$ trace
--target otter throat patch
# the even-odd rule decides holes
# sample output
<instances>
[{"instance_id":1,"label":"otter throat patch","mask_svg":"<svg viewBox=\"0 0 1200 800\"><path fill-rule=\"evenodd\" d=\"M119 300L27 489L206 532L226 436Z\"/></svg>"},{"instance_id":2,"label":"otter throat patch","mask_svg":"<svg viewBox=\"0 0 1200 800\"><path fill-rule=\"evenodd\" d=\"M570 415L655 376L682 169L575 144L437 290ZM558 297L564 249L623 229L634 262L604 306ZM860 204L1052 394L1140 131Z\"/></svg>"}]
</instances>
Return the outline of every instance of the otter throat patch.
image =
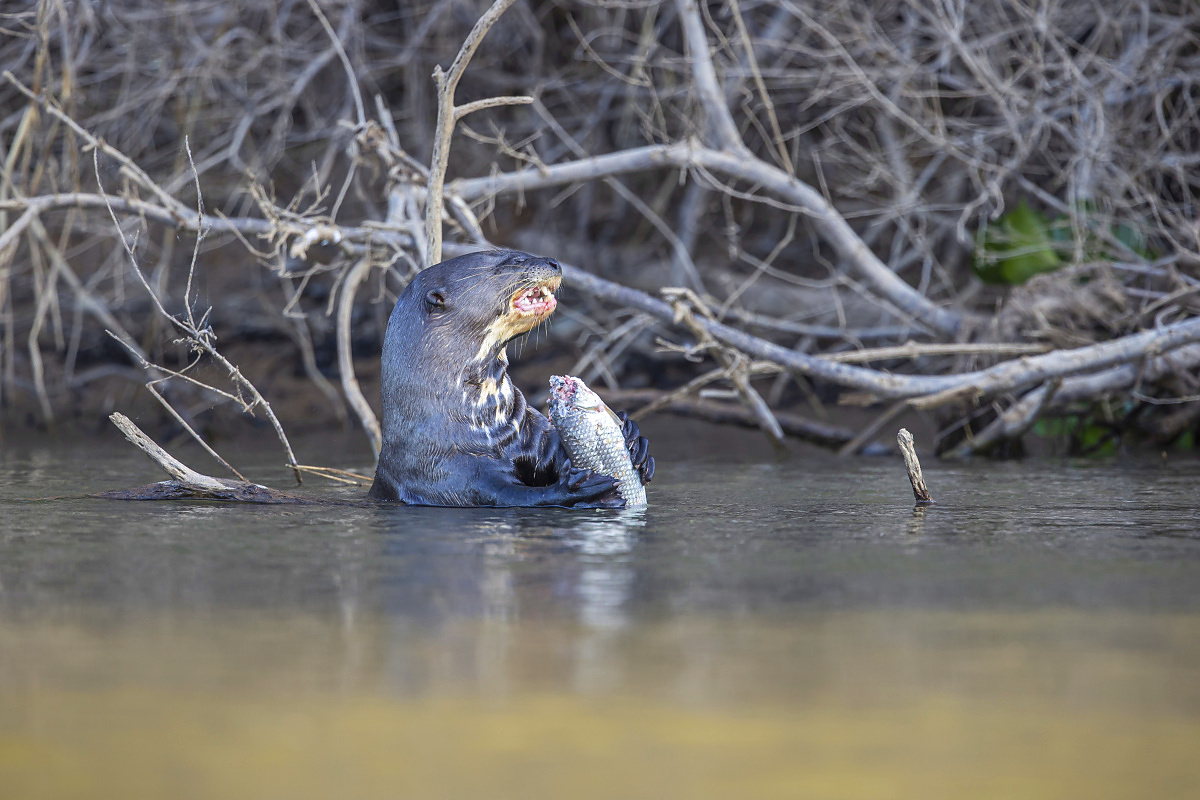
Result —
<instances>
[{"instance_id":1,"label":"otter throat patch","mask_svg":"<svg viewBox=\"0 0 1200 800\"><path fill-rule=\"evenodd\" d=\"M514 292L510 297L506 311L486 328L481 346L475 360L483 360L494 350L513 338L531 330L552 314L558 304L554 294L561 282L560 278L553 279L530 286L526 286Z\"/></svg>"}]
</instances>

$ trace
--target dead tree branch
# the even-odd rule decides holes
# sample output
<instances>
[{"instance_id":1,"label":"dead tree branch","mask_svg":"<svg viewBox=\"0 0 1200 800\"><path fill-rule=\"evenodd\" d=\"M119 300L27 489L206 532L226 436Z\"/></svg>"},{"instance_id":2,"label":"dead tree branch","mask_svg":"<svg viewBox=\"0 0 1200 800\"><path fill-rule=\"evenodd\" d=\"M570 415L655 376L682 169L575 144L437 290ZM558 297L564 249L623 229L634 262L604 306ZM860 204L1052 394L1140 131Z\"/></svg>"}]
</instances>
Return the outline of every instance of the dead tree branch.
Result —
<instances>
[{"instance_id":1,"label":"dead tree branch","mask_svg":"<svg viewBox=\"0 0 1200 800\"><path fill-rule=\"evenodd\" d=\"M491 98L460 106L455 105L455 92L469 62L488 31L515 0L496 0L489 9L482 15L464 41L448 71L444 72L438 66L433 72L438 94L438 117L428 182L426 204L427 265L441 261L442 235L443 188L451 141L456 123L466 115L482 109L503 105L528 104L534 102L532 97L515 97Z\"/></svg>"},{"instance_id":2,"label":"dead tree branch","mask_svg":"<svg viewBox=\"0 0 1200 800\"><path fill-rule=\"evenodd\" d=\"M338 364L344 393L351 407L359 418L364 430L367 434L373 453L377 458L382 444L382 437L380 423L367 401L355 376L351 347L351 324L355 295L360 284L372 266L370 258L365 256L353 265L342 284L337 317Z\"/></svg>"},{"instance_id":3,"label":"dead tree branch","mask_svg":"<svg viewBox=\"0 0 1200 800\"><path fill-rule=\"evenodd\" d=\"M863 242L839 213L816 190L772 165L740 153L720 151L689 142L666 145L654 145L596 157L480 178L455 180L448 187L449 191L467 200L528 191L664 167L711 170L728 178L745 181L768 193L766 197L755 193L754 200L771 205L783 203L785 209L806 214L853 270L884 299L928 328L951 339L963 324L961 315L936 306L895 275Z\"/></svg>"},{"instance_id":4,"label":"dead tree branch","mask_svg":"<svg viewBox=\"0 0 1200 800\"><path fill-rule=\"evenodd\" d=\"M952 4L818 0L581 4L564 11L547 0L496 0L479 18L463 19L446 0L415 0L390 9L307 0L282 15L270 0L239 0L215 10L182 0L164 14L115 4L105 27L90 12L17 15L0 46L0 98L15 110L0 120L0 407L17 398L47 422L72 398L76 361L107 357L93 343L100 328L115 332L139 363L161 362L163 331L207 333L191 279L202 274L224 339L293 331L307 375L327 392L333 369L369 438L373 427L365 367L350 356L380 339L386 308L416 270L449 254L495 242L565 258L569 310L545 335L612 385L651 386L670 401L725 380L765 430L784 423L791 402L847 402L852 394L889 404L846 447L862 443L902 409L1001 416L954 452L975 452L1025 432L1037 419L1118 393L1132 404L1128 422L1159 438L1198 431L1189 408L1167 420L1155 401L1197 395L1194 377L1154 366L1181 363L1200 338L1197 138L1200 9L1159 0L1038 6L999 0ZM205 382L169 358L152 377L183 393ZM661 291L682 284L696 293L685 325ZM473 114L471 136L455 143L453 176L447 174L452 137L466 114ZM1048 271L1034 278L1005 271L1023 258ZM132 271L118 256L136 236L141 268ZM192 259L184 263L176 231L194 234ZM219 398L257 402L236 384ZM775 374L772 392L759 391L750 378Z\"/></svg>"}]
</instances>

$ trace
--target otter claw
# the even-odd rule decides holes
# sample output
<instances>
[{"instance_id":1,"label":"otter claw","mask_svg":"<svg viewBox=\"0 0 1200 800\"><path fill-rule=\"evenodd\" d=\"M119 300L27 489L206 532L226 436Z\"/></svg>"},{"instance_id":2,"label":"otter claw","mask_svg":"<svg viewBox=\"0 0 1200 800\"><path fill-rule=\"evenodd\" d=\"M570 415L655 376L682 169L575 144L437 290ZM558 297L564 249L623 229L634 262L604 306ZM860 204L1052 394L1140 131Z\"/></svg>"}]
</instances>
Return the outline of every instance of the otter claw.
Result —
<instances>
[{"instance_id":1,"label":"otter claw","mask_svg":"<svg viewBox=\"0 0 1200 800\"><path fill-rule=\"evenodd\" d=\"M631 419L626 412L620 411L615 413L622 423L622 430L626 445L630 453L631 465L640 473L643 486L652 480L654 472L654 459L648 453L649 443L645 437L640 436L640 430L636 422Z\"/></svg>"},{"instance_id":2,"label":"otter claw","mask_svg":"<svg viewBox=\"0 0 1200 800\"><path fill-rule=\"evenodd\" d=\"M635 469L640 468L645 461L648 455L648 440L643 437L639 437L636 441L630 445L629 449L631 462Z\"/></svg>"},{"instance_id":3,"label":"otter claw","mask_svg":"<svg viewBox=\"0 0 1200 800\"><path fill-rule=\"evenodd\" d=\"M625 411L617 412L617 416L622 422L622 432L626 446L631 454L631 459L636 468L644 457L645 449L648 445L647 440L640 436L640 430L636 422L629 418Z\"/></svg>"},{"instance_id":4,"label":"otter claw","mask_svg":"<svg viewBox=\"0 0 1200 800\"><path fill-rule=\"evenodd\" d=\"M582 505L617 508L624 507L625 501L618 492L616 479L610 476L586 470L578 470L572 469L568 475L567 486L570 493L578 498L577 505Z\"/></svg>"},{"instance_id":5,"label":"otter claw","mask_svg":"<svg viewBox=\"0 0 1200 800\"><path fill-rule=\"evenodd\" d=\"M625 411L620 411L615 414L621 422L623 435L627 443L636 438L639 434L637 423L632 420Z\"/></svg>"},{"instance_id":6,"label":"otter claw","mask_svg":"<svg viewBox=\"0 0 1200 800\"><path fill-rule=\"evenodd\" d=\"M610 476L583 469L572 469L569 474L568 481L568 487L573 491L579 491L587 489L593 490L602 487L616 487L616 479Z\"/></svg>"},{"instance_id":7,"label":"otter claw","mask_svg":"<svg viewBox=\"0 0 1200 800\"><path fill-rule=\"evenodd\" d=\"M648 456L644 464L640 466L640 470L641 480L643 485L650 483L653 477L655 469L655 461L653 456Z\"/></svg>"}]
</instances>

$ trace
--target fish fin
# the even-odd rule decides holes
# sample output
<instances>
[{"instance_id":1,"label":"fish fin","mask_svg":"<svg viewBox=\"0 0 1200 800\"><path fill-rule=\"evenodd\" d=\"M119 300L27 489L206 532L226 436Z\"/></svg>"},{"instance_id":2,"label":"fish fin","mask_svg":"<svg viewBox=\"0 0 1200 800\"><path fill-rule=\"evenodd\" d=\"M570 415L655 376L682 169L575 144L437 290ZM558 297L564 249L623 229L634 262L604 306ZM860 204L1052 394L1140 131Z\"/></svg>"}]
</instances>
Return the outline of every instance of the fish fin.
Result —
<instances>
[{"instance_id":1,"label":"fish fin","mask_svg":"<svg viewBox=\"0 0 1200 800\"><path fill-rule=\"evenodd\" d=\"M601 402L600 407L603 411L616 425L619 429L623 429L623 422L607 405Z\"/></svg>"}]
</instances>

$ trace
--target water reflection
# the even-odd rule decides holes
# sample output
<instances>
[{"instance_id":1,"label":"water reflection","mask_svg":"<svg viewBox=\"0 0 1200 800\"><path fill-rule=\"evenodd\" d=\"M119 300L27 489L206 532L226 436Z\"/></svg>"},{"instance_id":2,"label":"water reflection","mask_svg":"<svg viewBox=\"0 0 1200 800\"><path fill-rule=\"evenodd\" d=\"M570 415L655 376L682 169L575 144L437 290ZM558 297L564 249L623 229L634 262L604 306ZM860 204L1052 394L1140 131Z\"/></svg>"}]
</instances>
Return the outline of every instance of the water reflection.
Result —
<instances>
[{"instance_id":1,"label":"water reflection","mask_svg":"<svg viewBox=\"0 0 1200 800\"><path fill-rule=\"evenodd\" d=\"M606 662L613 638L633 623L631 597L638 569L636 550L639 533L646 525L646 511L578 512L507 509L495 510L380 509L370 521L378 529L381 551L368 566L382 592L382 604L393 621L393 641L389 648L389 661L400 685L421 686L450 672L492 692L503 692L511 683L512 635L516 625L554 623L578 626L579 633L568 646L575 652L570 664L559 661L557 667L575 673L569 681L581 691L598 691L613 685L613 667ZM460 642L435 663L405 644L433 630L450 642ZM465 624L473 633L458 641Z\"/></svg>"},{"instance_id":2,"label":"water reflection","mask_svg":"<svg viewBox=\"0 0 1200 800\"><path fill-rule=\"evenodd\" d=\"M927 514L929 513L929 506L925 505L914 505L911 516L908 521L907 528L907 532L909 536L918 537L923 534Z\"/></svg>"},{"instance_id":3,"label":"water reflection","mask_svg":"<svg viewBox=\"0 0 1200 800\"><path fill-rule=\"evenodd\" d=\"M682 462L663 472L646 511L614 512L337 507L296 510L204 504L13 500L144 482L148 477L117 457L102 487L62 470L87 458L0 452L0 795L70 796L58 776L108 776L103 797L173 797L187 778L190 797L278 796L286 778L289 798L338 796L347 776L384 776L355 796L491 796L517 785L529 797L611 797L886 796L962 797L985 775L1017 796L1175 796L1195 786L1194 753L1200 742L1200 547L1195 500L1200 470L1062 469L1052 464L937 466L926 475L944 506L912 508L902 467L882 462L756 464ZM576 780L529 785L555 767ZM13 763L21 780L5 782Z\"/></svg>"},{"instance_id":4,"label":"water reflection","mask_svg":"<svg viewBox=\"0 0 1200 800\"><path fill-rule=\"evenodd\" d=\"M634 544L635 530L645 526L645 509L626 511L612 519L586 522L575 527L572 533L580 539L581 571L578 582L579 618L586 627L614 631L624 628L628 622L628 612L625 606L629 599L634 576L629 556Z\"/></svg>"}]
</instances>

